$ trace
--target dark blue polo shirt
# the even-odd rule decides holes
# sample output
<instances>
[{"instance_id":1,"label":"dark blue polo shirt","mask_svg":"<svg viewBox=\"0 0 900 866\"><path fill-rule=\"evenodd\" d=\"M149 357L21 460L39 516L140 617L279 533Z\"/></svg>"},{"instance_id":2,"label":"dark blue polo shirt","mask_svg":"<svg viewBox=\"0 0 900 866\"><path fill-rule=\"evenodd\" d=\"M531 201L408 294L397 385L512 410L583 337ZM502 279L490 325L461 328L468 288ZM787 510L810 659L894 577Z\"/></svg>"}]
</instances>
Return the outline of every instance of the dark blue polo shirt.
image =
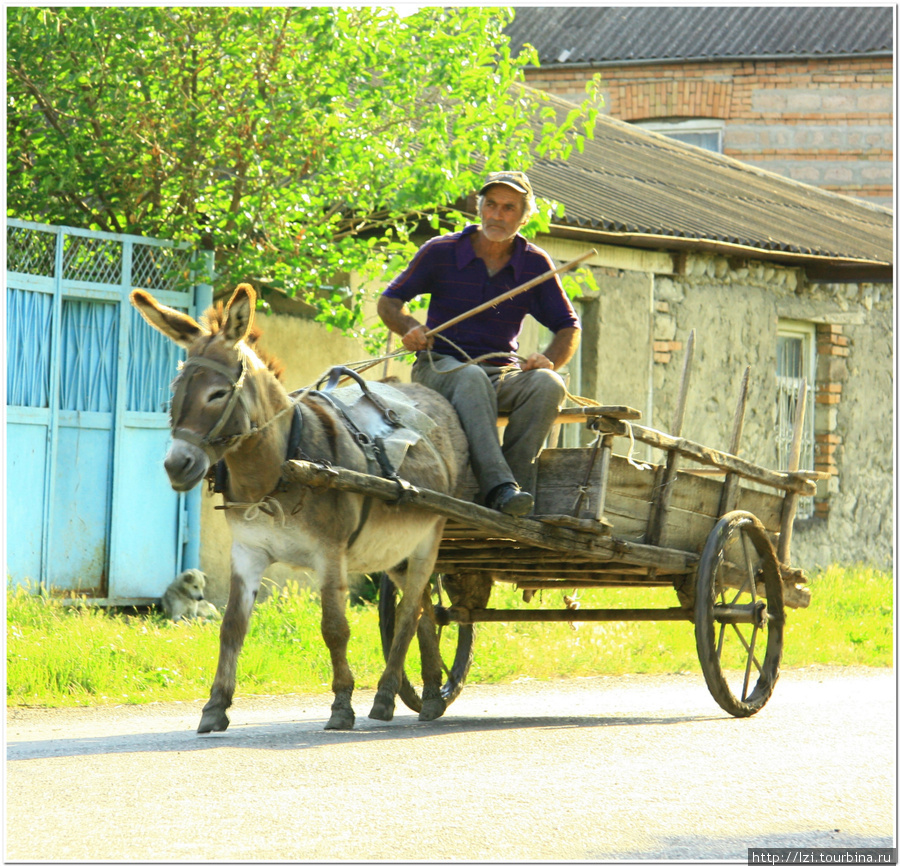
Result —
<instances>
[{"instance_id":1,"label":"dark blue polo shirt","mask_svg":"<svg viewBox=\"0 0 900 866\"><path fill-rule=\"evenodd\" d=\"M553 264L546 252L519 235L514 239L514 250L509 263L494 276L489 276L485 263L475 255L470 236L479 228L472 224L459 232L431 239L422 246L407 267L384 291L384 296L408 302L420 295L430 295L426 326L431 329L554 268ZM434 351L468 360L440 336L444 335L471 358L494 352L515 353L525 317L529 314L553 333L568 327L580 328L580 321L558 278L554 276L517 296L448 328L435 337ZM487 363L502 364L512 362L512 357L492 359Z\"/></svg>"}]
</instances>

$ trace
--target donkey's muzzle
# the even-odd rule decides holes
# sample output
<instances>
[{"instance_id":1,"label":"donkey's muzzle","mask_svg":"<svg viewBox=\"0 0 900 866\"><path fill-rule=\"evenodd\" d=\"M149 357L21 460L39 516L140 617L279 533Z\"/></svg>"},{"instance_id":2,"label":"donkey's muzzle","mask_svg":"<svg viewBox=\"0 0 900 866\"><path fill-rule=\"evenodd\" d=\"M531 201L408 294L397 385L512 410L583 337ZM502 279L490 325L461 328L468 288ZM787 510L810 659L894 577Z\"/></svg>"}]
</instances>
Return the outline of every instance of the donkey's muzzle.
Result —
<instances>
[{"instance_id":1,"label":"donkey's muzzle","mask_svg":"<svg viewBox=\"0 0 900 866\"><path fill-rule=\"evenodd\" d=\"M165 459L164 465L173 489L179 492L186 492L195 487L205 476L210 466L210 460L206 452L197 446L179 438L173 440Z\"/></svg>"}]
</instances>

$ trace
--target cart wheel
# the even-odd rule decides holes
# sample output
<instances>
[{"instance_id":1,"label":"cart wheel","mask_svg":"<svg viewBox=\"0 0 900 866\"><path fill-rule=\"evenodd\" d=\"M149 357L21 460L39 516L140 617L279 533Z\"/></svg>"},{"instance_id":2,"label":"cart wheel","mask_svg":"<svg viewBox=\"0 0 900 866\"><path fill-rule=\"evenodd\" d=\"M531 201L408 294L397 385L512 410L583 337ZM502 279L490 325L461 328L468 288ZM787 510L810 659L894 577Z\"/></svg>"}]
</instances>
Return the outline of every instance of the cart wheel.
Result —
<instances>
[{"instance_id":1,"label":"cart wheel","mask_svg":"<svg viewBox=\"0 0 900 866\"><path fill-rule=\"evenodd\" d=\"M423 611L418 630L418 643L421 651L423 637L437 647L444 673L441 686L441 696L448 707L461 692L473 658L474 625L453 624L446 626L436 626L431 615L433 608L432 596L436 591L433 586L425 593ZM379 621L383 654L387 660L393 638L397 597L397 588L386 574L382 574L379 595ZM414 687L404 671L398 695L406 706L414 712L422 712L422 693ZM406 660L408 666L414 654L412 643Z\"/></svg>"},{"instance_id":2,"label":"cart wheel","mask_svg":"<svg viewBox=\"0 0 900 866\"><path fill-rule=\"evenodd\" d=\"M698 567L694 618L696 639L700 663L709 691L722 708L736 717L746 717L757 713L769 699L778 677L783 646L784 610L781 579L777 558L762 523L749 512L733 511L721 518L707 539Z\"/></svg>"}]
</instances>

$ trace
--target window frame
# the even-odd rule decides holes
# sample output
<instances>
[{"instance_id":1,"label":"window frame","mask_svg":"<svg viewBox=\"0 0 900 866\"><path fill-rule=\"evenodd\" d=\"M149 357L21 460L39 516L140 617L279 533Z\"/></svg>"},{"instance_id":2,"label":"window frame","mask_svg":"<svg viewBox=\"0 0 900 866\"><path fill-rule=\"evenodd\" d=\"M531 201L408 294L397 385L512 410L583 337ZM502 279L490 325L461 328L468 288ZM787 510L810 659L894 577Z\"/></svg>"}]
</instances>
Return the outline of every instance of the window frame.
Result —
<instances>
[{"instance_id":1,"label":"window frame","mask_svg":"<svg viewBox=\"0 0 900 866\"><path fill-rule=\"evenodd\" d=\"M798 320L779 318L776 327L776 347L775 370L776 385L775 404L775 436L776 468L781 471L787 471L793 434L793 419L783 420L781 416L790 402L791 393L795 396L799 393L800 384L805 377L807 383L806 402L799 470L815 470L815 413L816 369L817 356L816 347L816 327L814 323ZM779 368L781 356L778 347L781 338L801 340L801 368L800 375L789 376ZM813 497L801 497L798 505L797 518L802 519L812 517L814 510Z\"/></svg>"},{"instance_id":2,"label":"window frame","mask_svg":"<svg viewBox=\"0 0 900 866\"><path fill-rule=\"evenodd\" d=\"M725 121L714 118L674 119L660 119L633 121L632 124L640 128L659 133L672 138L672 133L684 132L702 134L714 132L717 136L718 150L713 150L697 145L693 145L710 152L722 154L723 148Z\"/></svg>"}]
</instances>

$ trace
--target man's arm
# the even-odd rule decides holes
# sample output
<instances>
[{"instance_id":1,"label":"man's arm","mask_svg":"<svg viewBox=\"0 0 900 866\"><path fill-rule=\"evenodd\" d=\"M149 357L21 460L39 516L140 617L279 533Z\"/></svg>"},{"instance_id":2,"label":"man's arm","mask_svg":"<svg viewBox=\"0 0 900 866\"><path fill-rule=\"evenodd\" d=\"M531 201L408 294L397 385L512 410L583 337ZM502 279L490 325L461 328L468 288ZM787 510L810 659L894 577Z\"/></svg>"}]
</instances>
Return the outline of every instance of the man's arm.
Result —
<instances>
[{"instance_id":1,"label":"man's arm","mask_svg":"<svg viewBox=\"0 0 900 866\"><path fill-rule=\"evenodd\" d=\"M399 299L387 297L383 295L378 298L377 309L378 315L386 326L401 337L403 345L408 351L419 351L431 347L434 341L433 337L425 338L426 327L410 314L407 305Z\"/></svg>"},{"instance_id":2,"label":"man's arm","mask_svg":"<svg viewBox=\"0 0 900 866\"><path fill-rule=\"evenodd\" d=\"M545 368L556 370L564 366L573 356L580 342L581 328L567 327L556 332L549 345L544 349L543 353L533 353L522 365L522 370Z\"/></svg>"}]
</instances>

